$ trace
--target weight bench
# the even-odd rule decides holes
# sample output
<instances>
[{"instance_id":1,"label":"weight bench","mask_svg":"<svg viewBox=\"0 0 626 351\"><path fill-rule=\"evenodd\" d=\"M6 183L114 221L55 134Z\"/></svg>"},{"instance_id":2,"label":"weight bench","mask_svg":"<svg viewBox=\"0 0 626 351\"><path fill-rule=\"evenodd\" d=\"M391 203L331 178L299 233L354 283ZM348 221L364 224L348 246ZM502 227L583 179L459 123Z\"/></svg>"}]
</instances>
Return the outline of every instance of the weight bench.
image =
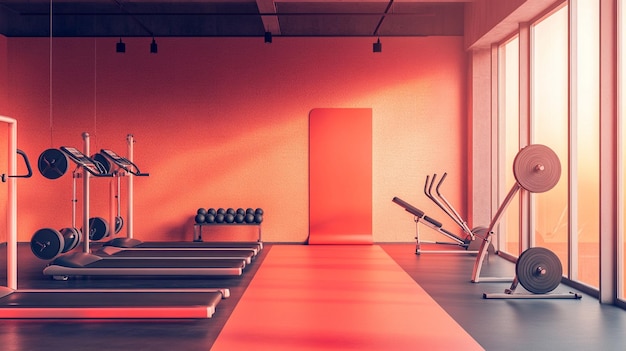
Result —
<instances>
[{"instance_id":1,"label":"weight bench","mask_svg":"<svg viewBox=\"0 0 626 351\"><path fill-rule=\"evenodd\" d=\"M421 210L401 199L395 196L392 201L402 207L408 212L412 214L416 223L416 233L415 237L416 243L416 254L418 255L422 253L466 253L477 254L480 243L470 237L464 239L444 228L442 223L428 216ZM452 240L452 242L446 241L437 241L431 242L421 241L419 237L419 223L421 223ZM459 246L465 250L421 250L421 243L428 243ZM479 228L474 230L477 233L483 229Z\"/></svg>"}]
</instances>

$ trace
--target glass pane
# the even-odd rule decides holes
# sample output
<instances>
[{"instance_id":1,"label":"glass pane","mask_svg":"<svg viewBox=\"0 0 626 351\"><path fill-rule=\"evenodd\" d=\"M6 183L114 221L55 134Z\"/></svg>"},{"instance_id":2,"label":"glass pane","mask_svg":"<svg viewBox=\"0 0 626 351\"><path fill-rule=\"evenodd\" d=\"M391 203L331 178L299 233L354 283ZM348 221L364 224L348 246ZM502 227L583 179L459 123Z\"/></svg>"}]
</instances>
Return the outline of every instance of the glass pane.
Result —
<instances>
[{"instance_id":1,"label":"glass pane","mask_svg":"<svg viewBox=\"0 0 626 351\"><path fill-rule=\"evenodd\" d=\"M519 149L519 37L515 38L499 47L499 75L500 113L499 117L500 127L499 135L504 136L499 148L503 153L499 159L498 172L500 176L498 196L499 204L503 201L511 188L516 182L512 172L514 159ZM519 240L520 214L519 201L513 201L508 207L501 219L499 230L500 250L515 256L519 254L520 245Z\"/></svg>"},{"instance_id":2,"label":"glass pane","mask_svg":"<svg viewBox=\"0 0 626 351\"><path fill-rule=\"evenodd\" d=\"M565 6L532 27L532 41L531 114L531 139L533 144L542 144L551 148L559 157L562 171L560 180L554 188L544 193L533 194L533 202L535 246L546 247L558 255L563 266L564 274L568 275L568 224L569 220L568 207L568 137L569 133L568 108L568 8Z\"/></svg>"},{"instance_id":3,"label":"glass pane","mask_svg":"<svg viewBox=\"0 0 626 351\"><path fill-rule=\"evenodd\" d=\"M576 188L577 222L572 229L572 239L578 243L578 255L577 276L572 275L570 279L582 282L593 287L599 288L599 151L599 9L597 0L578 0L575 12L577 26L576 31L576 50L573 54L577 61L576 73L577 80L576 84L577 98L574 102L577 129L576 134Z\"/></svg>"}]
</instances>

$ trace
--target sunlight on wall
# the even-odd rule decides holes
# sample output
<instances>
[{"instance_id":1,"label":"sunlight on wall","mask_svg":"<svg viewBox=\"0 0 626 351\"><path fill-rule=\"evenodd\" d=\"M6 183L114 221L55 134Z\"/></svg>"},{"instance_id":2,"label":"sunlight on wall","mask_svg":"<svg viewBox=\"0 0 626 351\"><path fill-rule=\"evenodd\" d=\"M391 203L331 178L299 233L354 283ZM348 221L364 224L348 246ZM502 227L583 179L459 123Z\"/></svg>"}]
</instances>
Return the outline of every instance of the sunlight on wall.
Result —
<instances>
[{"instance_id":1,"label":"sunlight on wall","mask_svg":"<svg viewBox=\"0 0 626 351\"><path fill-rule=\"evenodd\" d=\"M375 241L411 241L414 223L390 199L405 192L419 196L425 174L444 170L451 173L449 195L455 203L464 204L466 171L465 160L465 55L461 37L431 37L427 38L387 38L383 55L372 55L370 38L276 38L271 46L252 38L162 38L157 56L134 48L146 46L142 38L128 38L126 54L116 54L112 38L54 38L52 101L50 105L49 43L47 39L23 38L8 40L8 64L11 84L10 104L0 112L20 120L20 146L36 159L44 149L64 145L82 148L81 132L91 133L92 152L107 147L125 156L127 133L136 136L135 161L151 177L135 179L135 236L143 240L191 240L193 219L197 207L262 207L267 212L262 226L265 241L304 242L308 234L307 118L311 108L373 108L373 228ZM27 242L34 231L42 227L60 228L68 225L71 217L71 175L50 182L38 174L20 188L19 239ZM95 178L92 182L92 215L105 216L110 212L110 181Z\"/></svg>"}]
</instances>

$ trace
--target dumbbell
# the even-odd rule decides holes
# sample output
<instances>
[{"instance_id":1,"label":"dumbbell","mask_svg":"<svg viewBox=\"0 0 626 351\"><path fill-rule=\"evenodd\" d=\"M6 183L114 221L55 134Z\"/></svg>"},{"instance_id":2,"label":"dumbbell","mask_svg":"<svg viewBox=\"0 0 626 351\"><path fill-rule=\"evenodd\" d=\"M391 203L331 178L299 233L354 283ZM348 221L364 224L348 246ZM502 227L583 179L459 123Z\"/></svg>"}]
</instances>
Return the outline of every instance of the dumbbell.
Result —
<instances>
[{"instance_id":1,"label":"dumbbell","mask_svg":"<svg viewBox=\"0 0 626 351\"><path fill-rule=\"evenodd\" d=\"M220 213L218 212L215 216L215 223L223 223L225 219L225 215L224 213Z\"/></svg>"},{"instance_id":2,"label":"dumbbell","mask_svg":"<svg viewBox=\"0 0 626 351\"><path fill-rule=\"evenodd\" d=\"M199 224L207 222L206 221L206 215L201 213L199 213L195 215L195 222Z\"/></svg>"},{"instance_id":3,"label":"dumbbell","mask_svg":"<svg viewBox=\"0 0 626 351\"><path fill-rule=\"evenodd\" d=\"M234 213L227 212L224 216L224 222L229 223L229 224L234 222L235 220L235 215L232 214Z\"/></svg>"},{"instance_id":4,"label":"dumbbell","mask_svg":"<svg viewBox=\"0 0 626 351\"><path fill-rule=\"evenodd\" d=\"M235 216L235 223L243 223L245 220L245 214L239 213L238 212Z\"/></svg>"},{"instance_id":5,"label":"dumbbell","mask_svg":"<svg viewBox=\"0 0 626 351\"><path fill-rule=\"evenodd\" d=\"M80 231L75 228L64 228L59 231L49 228L42 228L34 233L31 239L31 250L36 257L45 260L49 260L54 258L62 253L65 253L70 251L77 247L80 241Z\"/></svg>"}]
</instances>

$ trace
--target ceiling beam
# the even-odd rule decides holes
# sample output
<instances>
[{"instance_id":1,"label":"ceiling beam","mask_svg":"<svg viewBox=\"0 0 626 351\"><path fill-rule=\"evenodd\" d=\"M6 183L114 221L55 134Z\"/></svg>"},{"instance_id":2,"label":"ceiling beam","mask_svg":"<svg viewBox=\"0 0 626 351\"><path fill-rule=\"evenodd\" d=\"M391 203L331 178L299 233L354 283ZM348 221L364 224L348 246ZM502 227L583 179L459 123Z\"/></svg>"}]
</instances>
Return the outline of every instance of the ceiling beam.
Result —
<instances>
[{"instance_id":1,"label":"ceiling beam","mask_svg":"<svg viewBox=\"0 0 626 351\"><path fill-rule=\"evenodd\" d=\"M274 35L281 35L279 20L278 22L278 16L261 15L261 18L266 32L270 32ZM273 0L256 0L257 5L260 13L265 14L276 13L276 8L275 4Z\"/></svg>"}]
</instances>

